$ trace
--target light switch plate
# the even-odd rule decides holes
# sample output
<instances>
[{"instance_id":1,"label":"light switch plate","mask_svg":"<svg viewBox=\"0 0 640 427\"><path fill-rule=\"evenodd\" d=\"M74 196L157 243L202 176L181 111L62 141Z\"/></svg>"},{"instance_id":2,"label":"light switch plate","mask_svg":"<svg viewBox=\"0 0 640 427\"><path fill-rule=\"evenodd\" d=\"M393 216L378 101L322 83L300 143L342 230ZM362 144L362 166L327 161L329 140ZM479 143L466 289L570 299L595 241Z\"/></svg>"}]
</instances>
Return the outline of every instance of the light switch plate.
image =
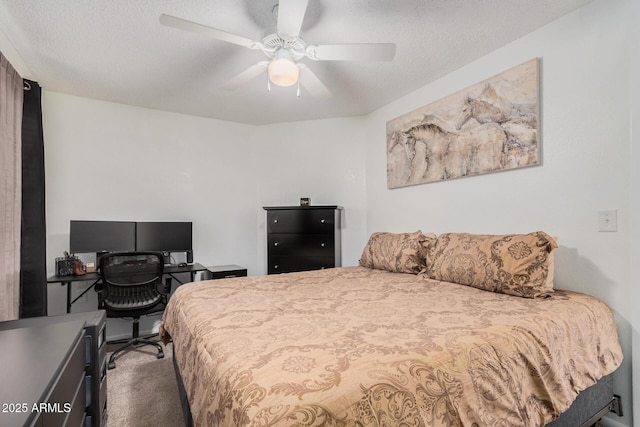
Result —
<instances>
[{"instance_id":1,"label":"light switch plate","mask_svg":"<svg viewBox=\"0 0 640 427\"><path fill-rule=\"evenodd\" d=\"M598 231L603 232L617 232L617 210L610 210L606 211L598 211Z\"/></svg>"}]
</instances>

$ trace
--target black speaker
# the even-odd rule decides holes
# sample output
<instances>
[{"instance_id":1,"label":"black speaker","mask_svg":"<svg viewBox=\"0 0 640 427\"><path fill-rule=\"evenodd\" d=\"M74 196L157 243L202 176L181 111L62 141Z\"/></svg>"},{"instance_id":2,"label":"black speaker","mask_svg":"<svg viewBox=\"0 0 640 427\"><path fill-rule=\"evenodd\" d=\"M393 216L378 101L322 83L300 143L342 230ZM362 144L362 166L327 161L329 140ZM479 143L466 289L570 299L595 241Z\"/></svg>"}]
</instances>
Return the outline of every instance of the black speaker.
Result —
<instances>
[{"instance_id":1,"label":"black speaker","mask_svg":"<svg viewBox=\"0 0 640 427\"><path fill-rule=\"evenodd\" d=\"M193 251L187 251L186 253L186 257L187 263L193 263Z\"/></svg>"}]
</instances>

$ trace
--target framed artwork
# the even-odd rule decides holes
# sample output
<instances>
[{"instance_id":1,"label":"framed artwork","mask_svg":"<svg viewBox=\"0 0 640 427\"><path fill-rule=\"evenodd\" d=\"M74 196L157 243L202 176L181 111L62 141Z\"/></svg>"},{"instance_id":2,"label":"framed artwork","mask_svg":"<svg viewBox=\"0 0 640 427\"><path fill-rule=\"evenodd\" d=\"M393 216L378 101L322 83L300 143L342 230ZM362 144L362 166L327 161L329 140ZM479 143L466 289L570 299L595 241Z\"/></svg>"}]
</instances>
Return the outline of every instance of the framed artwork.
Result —
<instances>
[{"instance_id":1,"label":"framed artwork","mask_svg":"<svg viewBox=\"0 0 640 427\"><path fill-rule=\"evenodd\" d=\"M389 189L538 165L540 161L540 150L538 137L539 95L539 60L535 58L493 77L387 122L387 183Z\"/></svg>"}]
</instances>

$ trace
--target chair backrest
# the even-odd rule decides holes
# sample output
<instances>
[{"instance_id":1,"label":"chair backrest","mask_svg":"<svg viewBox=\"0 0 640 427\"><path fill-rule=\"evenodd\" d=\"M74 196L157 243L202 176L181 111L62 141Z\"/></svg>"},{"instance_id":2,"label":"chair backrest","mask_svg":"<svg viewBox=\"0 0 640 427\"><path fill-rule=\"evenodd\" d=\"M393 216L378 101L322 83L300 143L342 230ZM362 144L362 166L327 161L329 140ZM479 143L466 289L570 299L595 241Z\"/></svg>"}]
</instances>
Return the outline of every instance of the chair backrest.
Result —
<instances>
[{"instance_id":1,"label":"chair backrest","mask_svg":"<svg viewBox=\"0 0 640 427\"><path fill-rule=\"evenodd\" d=\"M102 289L99 293L99 301L102 309L118 311L140 311L154 306L162 302L166 303L166 292L162 283L164 260L162 254L154 252L124 252L120 253L110 253L103 256L100 260L100 272L102 280Z\"/></svg>"}]
</instances>

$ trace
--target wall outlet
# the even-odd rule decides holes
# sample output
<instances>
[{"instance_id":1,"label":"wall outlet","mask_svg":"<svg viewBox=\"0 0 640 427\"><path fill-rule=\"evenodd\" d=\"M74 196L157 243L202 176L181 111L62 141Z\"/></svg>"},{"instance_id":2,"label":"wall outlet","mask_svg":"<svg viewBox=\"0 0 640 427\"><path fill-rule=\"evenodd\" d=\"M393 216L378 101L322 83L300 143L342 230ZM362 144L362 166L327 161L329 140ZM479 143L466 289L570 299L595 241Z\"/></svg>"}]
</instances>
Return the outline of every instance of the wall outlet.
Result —
<instances>
[{"instance_id":1,"label":"wall outlet","mask_svg":"<svg viewBox=\"0 0 640 427\"><path fill-rule=\"evenodd\" d=\"M610 210L606 211L598 211L598 232L617 232L617 210Z\"/></svg>"}]
</instances>

